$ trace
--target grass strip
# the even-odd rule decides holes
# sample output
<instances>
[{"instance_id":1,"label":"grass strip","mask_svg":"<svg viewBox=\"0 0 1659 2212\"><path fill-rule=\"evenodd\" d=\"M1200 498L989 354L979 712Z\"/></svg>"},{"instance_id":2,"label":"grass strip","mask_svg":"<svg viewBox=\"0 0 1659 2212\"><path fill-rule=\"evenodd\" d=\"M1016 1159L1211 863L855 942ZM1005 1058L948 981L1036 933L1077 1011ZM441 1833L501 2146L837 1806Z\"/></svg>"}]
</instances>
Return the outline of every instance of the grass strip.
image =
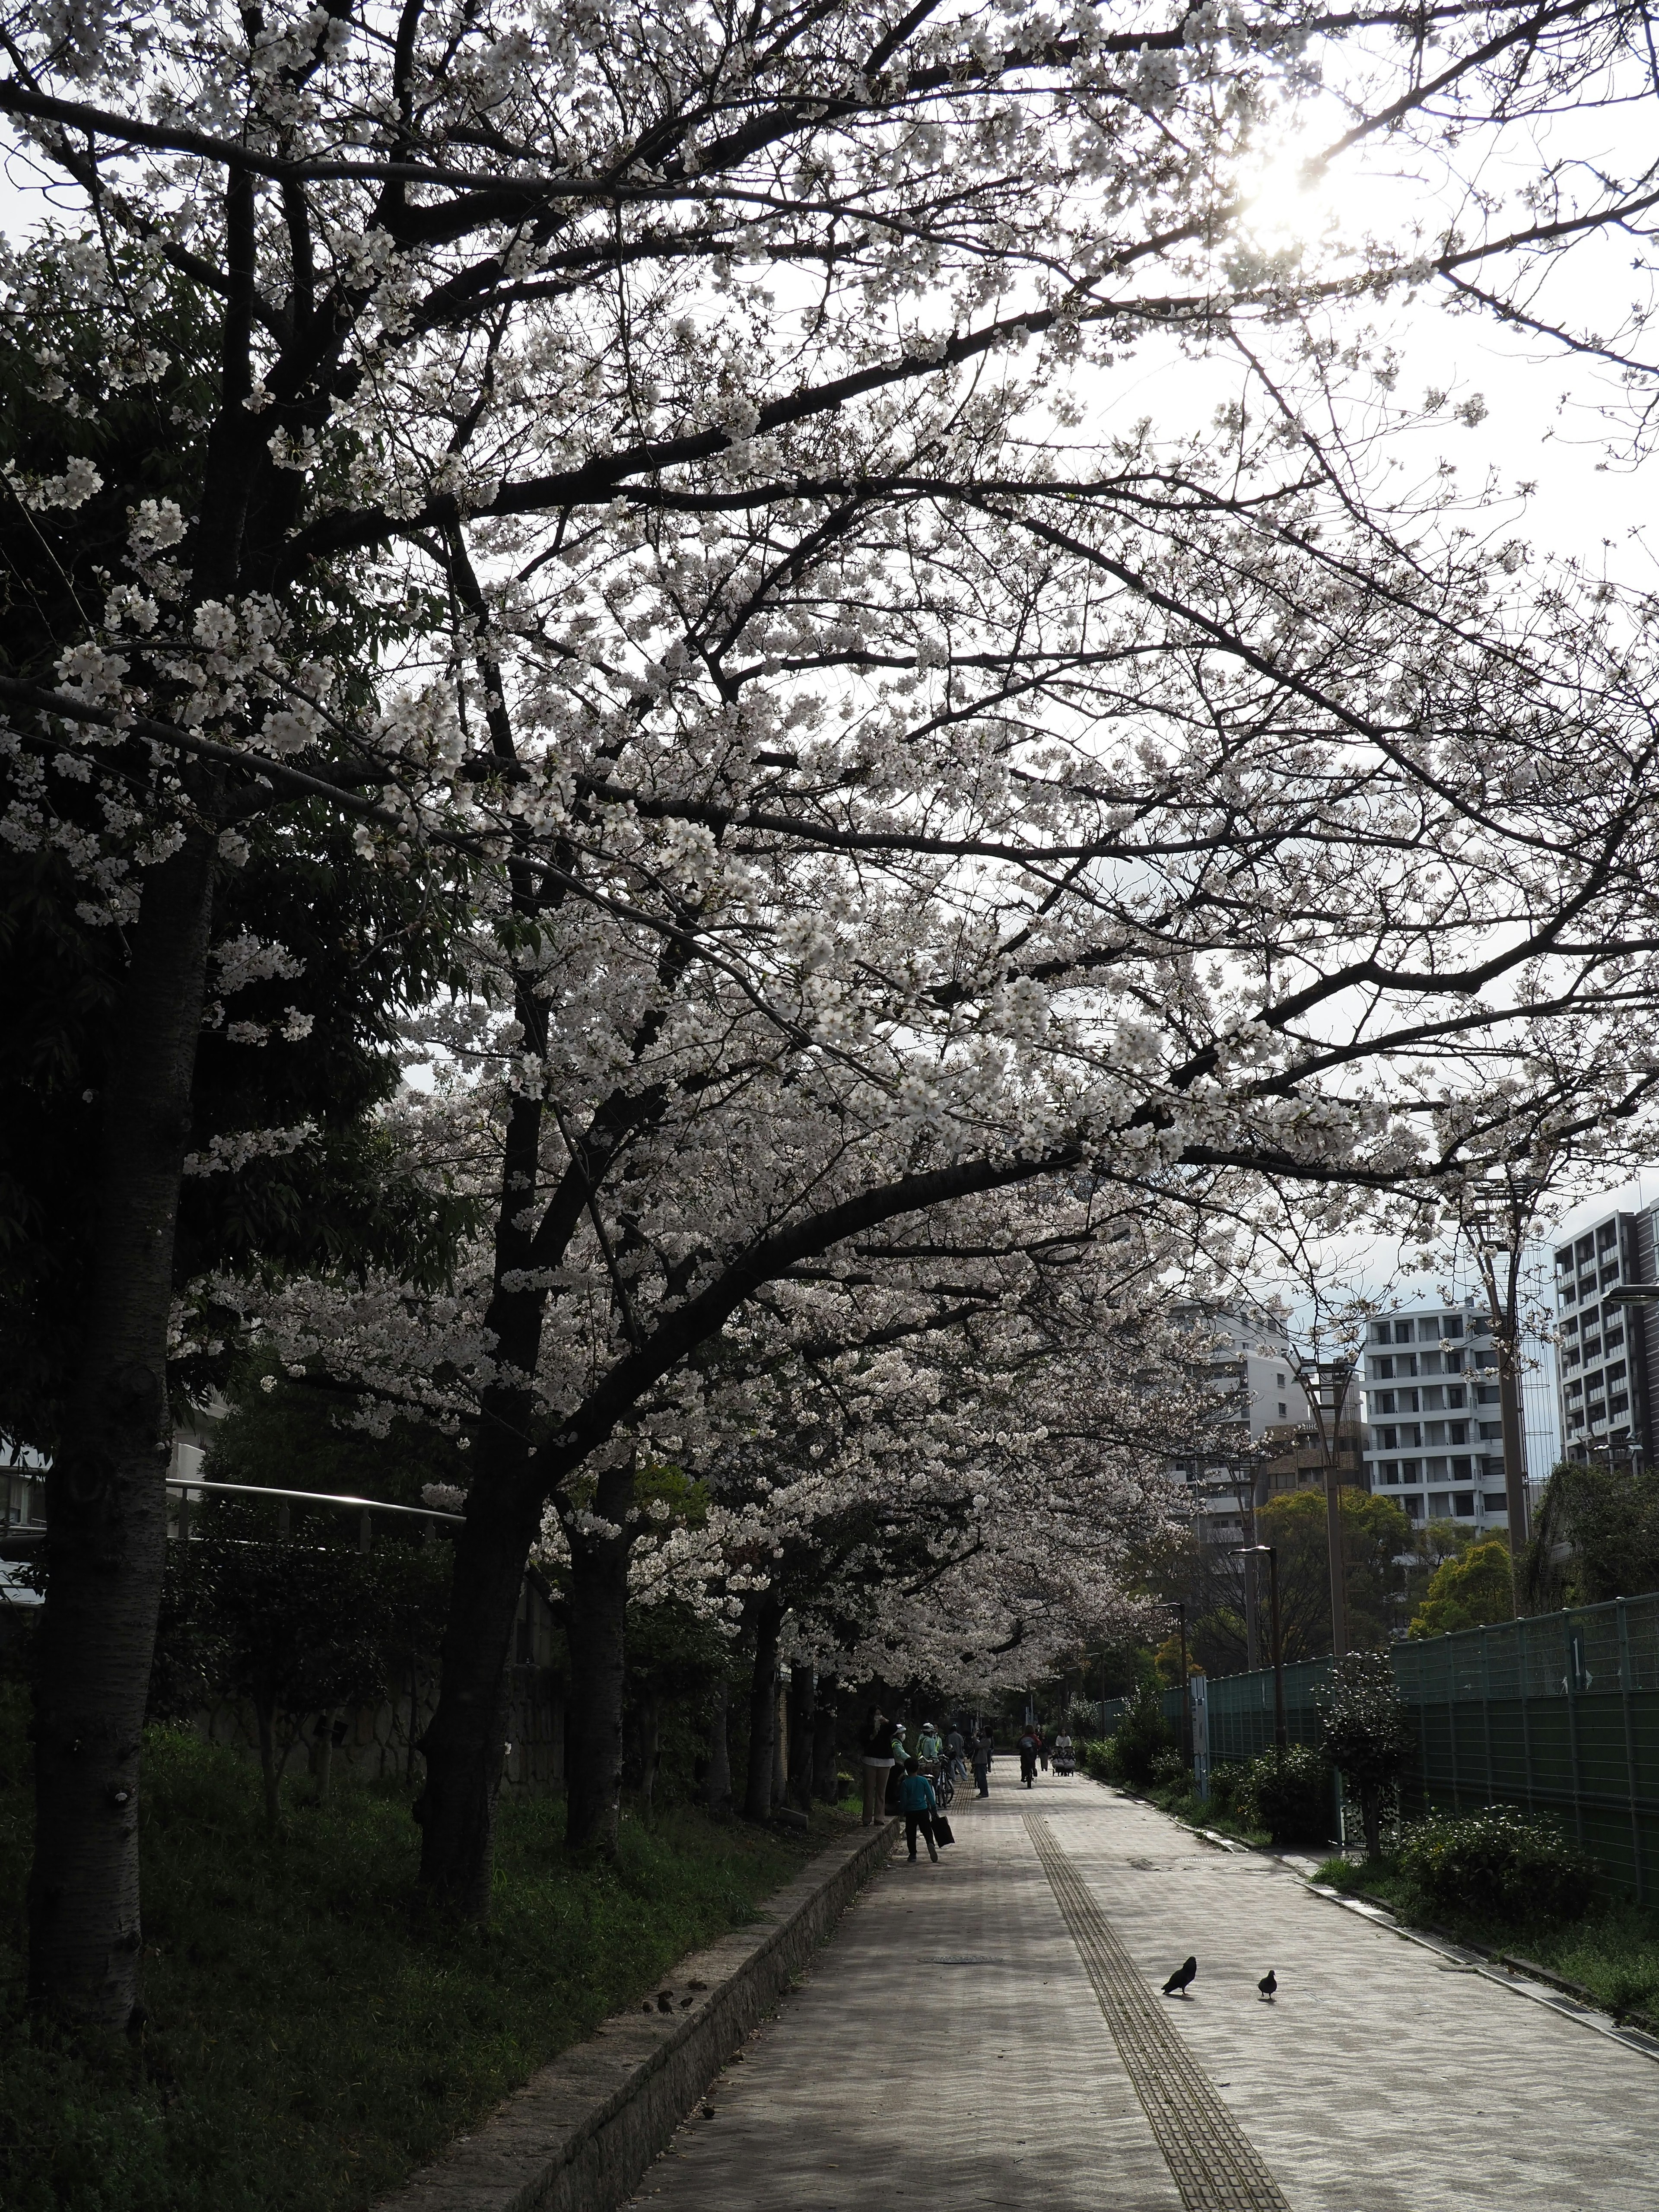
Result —
<instances>
[{"instance_id":1,"label":"grass strip","mask_svg":"<svg viewBox=\"0 0 1659 2212\"><path fill-rule=\"evenodd\" d=\"M1504 1921L1432 1908L1396 1860L1387 1856L1359 1863L1335 1856L1322 1863L1315 1878L1328 1887L1385 1904L1405 1924L1435 1929L1486 1951L1524 1972L1531 1966L1572 1984L1613 2014L1659 2033L1659 1913L1627 1900L1598 1900L1583 1919Z\"/></svg>"},{"instance_id":2,"label":"grass strip","mask_svg":"<svg viewBox=\"0 0 1659 2212\"><path fill-rule=\"evenodd\" d=\"M617 1863L574 1861L562 1850L562 1800L502 1802L492 1924L485 1931L420 1917L410 1905L419 1839L403 1792L347 1787L319 1808L306 1782L287 1786L283 1833L265 1838L257 1765L179 1730L153 1730L147 1743L143 1823L145 2031L78 2042L32 2033L23 2009L22 1907L31 1815L21 1693L0 1686L0 2206L22 2212L359 2212L490 2110L504 2094L613 2011L644 1999L680 1957L754 1917L757 1907L847 1826L840 1813L820 1815L800 1838L711 1820L694 1808L664 1810L651 1826L625 1813Z\"/></svg>"}]
</instances>

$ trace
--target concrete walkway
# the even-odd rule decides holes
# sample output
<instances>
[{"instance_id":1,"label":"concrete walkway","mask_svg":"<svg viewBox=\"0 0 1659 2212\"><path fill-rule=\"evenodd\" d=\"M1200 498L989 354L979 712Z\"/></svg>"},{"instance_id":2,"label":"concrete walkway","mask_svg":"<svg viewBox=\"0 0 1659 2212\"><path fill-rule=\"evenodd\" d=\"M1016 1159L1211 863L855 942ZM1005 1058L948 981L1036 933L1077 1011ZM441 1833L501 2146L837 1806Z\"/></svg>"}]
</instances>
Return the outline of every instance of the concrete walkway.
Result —
<instances>
[{"instance_id":1,"label":"concrete walkway","mask_svg":"<svg viewBox=\"0 0 1659 2212\"><path fill-rule=\"evenodd\" d=\"M907 2197L954 2212L1018 2207L1055 2212L1653 2212L1659 2203L1659 2064L1315 1896L1273 1861L1209 1848L1158 1814L1079 1778L1019 1789L1012 1761L999 1759L988 1802L959 1794L951 1814L958 1840L937 1867L896 1857L854 1906L809 1978L728 2068L709 2099L714 2117L693 2120L642 2181L636 2204L655 2212L878 2212ZM1189 2000L1161 1998L1161 1981L1190 1952L1200 1964ZM1260 2001L1255 1983L1272 1966L1281 1986L1273 2005Z\"/></svg>"}]
</instances>

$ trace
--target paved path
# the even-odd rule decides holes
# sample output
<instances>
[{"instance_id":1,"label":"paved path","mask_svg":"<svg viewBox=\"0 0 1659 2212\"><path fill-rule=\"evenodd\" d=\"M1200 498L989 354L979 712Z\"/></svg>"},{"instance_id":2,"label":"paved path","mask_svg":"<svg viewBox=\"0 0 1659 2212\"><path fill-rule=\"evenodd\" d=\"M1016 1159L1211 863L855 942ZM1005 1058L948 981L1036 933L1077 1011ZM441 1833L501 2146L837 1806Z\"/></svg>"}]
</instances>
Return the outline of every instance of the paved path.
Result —
<instances>
[{"instance_id":1,"label":"paved path","mask_svg":"<svg viewBox=\"0 0 1659 2212\"><path fill-rule=\"evenodd\" d=\"M640 2212L879 2212L903 2196L954 2212L1018 2207L1054 2212L1655 2212L1659 2204L1659 2065L1315 1896L1272 1861L1212 1850L1156 1813L1085 1781L1043 1778L1028 1793L999 1761L989 1802L959 1795L951 1813L958 1840L937 1867L896 1859L853 1909L811 1975L715 2085L713 2118L692 2121L641 2184ZM1161 1999L1158 1984L1189 1951L1200 1961L1190 2000ZM1254 1984L1270 1965L1282 1984L1275 2004L1261 2003Z\"/></svg>"}]
</instances>

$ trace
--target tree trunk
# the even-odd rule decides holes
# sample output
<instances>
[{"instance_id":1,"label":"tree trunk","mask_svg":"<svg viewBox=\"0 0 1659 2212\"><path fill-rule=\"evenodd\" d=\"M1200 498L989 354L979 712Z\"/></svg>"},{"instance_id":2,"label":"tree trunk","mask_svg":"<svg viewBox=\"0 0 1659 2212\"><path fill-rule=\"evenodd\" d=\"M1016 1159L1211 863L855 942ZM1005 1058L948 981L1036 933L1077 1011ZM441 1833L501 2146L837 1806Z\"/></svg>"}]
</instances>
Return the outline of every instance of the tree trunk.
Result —
<instances>
[{"instance_id":1,"label":"tree trunk","mask_svg":"<svg viewBox=\"0 0 1659 2212\"><path fill-rule=\"evenodd\" d=\"M728 1735L730 1684L723 1674L716 1682L714 1709L709 1725L708 1765L705 1785L706 1802L712 1816L725 1819L732 1810L732 1794Z\"/></svg>"},{"instance_id":2,"label":"tree trunk","mask_svg":"<svg viewBox=\"0 0 1659 2212\"><path fill-rule=\"evenodd\" d=\"M539 1526L539 1505L522 1467L523 1454L510 1439L505 1451L516 1455L504 1480L474 1484L458 1544L443 1643L438 1702L420 1745L426 1765L425 1784L413 1810L422 1829L420 1884L430 1897L446 1908L481 1922L489 1916L492 1875L495 1808L503 1756L507 1697L507 1665L529 1550Z\"/></svg>"},{"instance_id":3,"label":"tree trunk","mask_svg":"<svg viewBox=\"0 0 1659 2212\"><path fill-rule=\"evenodd\" d=\"M840 1798L837 1733L836 1682L833 1674L818 1677L813 1734L812 1796L821 1802L836 1803Z\"/></svg>"},{"instance_id":4,"label":"tree trunk","mask_svg":"<svg viewBox=\"0 0 1659 2212\"><path fill-rule=\"evenodd\" d=\"M788 1730L789 1762L788 1785L790 1802L802 1811L810 1812L812 1801L815 1760L816 1671L801 1662L793 1668L789 1697Z\"/></svg>"},{"instance_id":5,"label":"tree trunk","mask_svg":"<svg viewBox=\"0 0 1659 2212\"><path fill-rule=\"evenodd\" d=\"M334 1735L336 1711L331 1708L319 1717L313 1736L316 1751L316 1802L320 1808L329 1802L335 1746Z\"/></svg>"},{"instance_id":6,"label":"tree trunk","mask_svg":"<svg viewBox=\"0 0 1659 2212\"><path fill-rule=\"evenodd\" d=\"M750 1699L750 1720L744 1808L745 1817L757 1820L769 1820L772 1809L780 1637L783 1608L776 1595L769 1592L762 1600L756 1622L756 1644Z\"/></svg>"},{"instance_id":7,"label":"tree trunk","mask_svg":"<svg viewBox=\"0 0 1659 2212\"><path fill-rule=\"evenodd\" d=\"M571 1719L568 1729L567 1848L574 1851L592 1848L614 1856L618 1843L622 1766L627 1588L631 1539L625 1522L634 1492L632 1469L608 1470L599 1478L593 1507L595 1516L617 1528L615 1535L581 1534L572 1537L568 1636L572 1666Z\"/></svg>"},{"instance_id":8,"label":"tree trunk","mask_svg":"<svg viewBox=\"0 0 1659 2212\"><path fill-rule=\"evenodd\" d=\"M653 1816L654 1785L660 1765L660 1698L653 1690L643 1698L640 1717L641 1784L640 1791L641 1811L647 1821Z\"/></svg>"},{"instance_id":9,"label":"tree trunk","mask_svg":"<svg viewBox=\"0 0 1659 2212\"><path fill-rule=\"evenodd\" d=\"M1380 1825L1382 1791L1378 1784L1371 1784L1363 1787L1361 1792L1361 1808L1366 1858L1374 1861L1381 1856Z\"/></svg>"},{"instance_id":10,"label":"tree trunk","mask_svg":"<svg viewBox=\"0 0 1659 2212\"><path fill-rule=\"evenodd\" d=\"M177 1213L204 994L216 850L210 834L194 830L175 857L146 875L109 1056L93 1209L99 1230L85 1296L85 1326L64 1433L48 1481L47 1598L37 1641L33 1718L36 1821L29 1900L31 2004L76 2023L123 2028L139 2014L140 1925L137 1842L141 1739L160 1601L166 1543L166 1477L171 1436L166 1371Z\"/></svg>"},{"instance_id":11,"label":"tree trunk","mask_svg":"<svg viewBox=\"0 0 1659 2212\"><path fill-rule=\"evenodd\" d=\"M276 1759L275 1740L275 1705L270 1694L262 1690L255 1693L254 1703L262 1776L266 1835L269 1839L275 1839L280 1829L280 1773Z\"/></svg>"}]
</instances>

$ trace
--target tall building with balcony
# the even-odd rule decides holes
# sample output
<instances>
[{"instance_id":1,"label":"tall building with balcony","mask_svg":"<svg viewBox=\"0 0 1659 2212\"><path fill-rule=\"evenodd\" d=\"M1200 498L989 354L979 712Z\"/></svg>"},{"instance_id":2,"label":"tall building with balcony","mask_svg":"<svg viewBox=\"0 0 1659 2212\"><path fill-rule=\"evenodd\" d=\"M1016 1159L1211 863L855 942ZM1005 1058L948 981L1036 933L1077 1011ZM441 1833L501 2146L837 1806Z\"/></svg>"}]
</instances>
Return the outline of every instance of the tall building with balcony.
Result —
<instances>
[{"instance_id":1,"label":"tall building with balcony","mask_svg":"<svg viewBox=\"0 0 1659 2212\"><path fill-rule=\"evenodd\" d=\"M1266 1310L1241 1307L1225 1310L1194 1308L1185 1317L1192 1327L1202 1326L1212 1338L1208 1364L1222 1417L1233 1424L1236 1443L1230 1449L1175 1455L1171 1463L1176 1477L1194 1492L1194 1529L1200 1541L1224 1551L1244 1540L1247 1509L1285 1490L1323 1484L1324 1456L1318 1430L1284 1326ZM1363 1482L1357 1379L1346 1401L1334 1442L1339 1479L1346 1483Z\"/></svg>"},{"instance_id":2,"label":"tall building with balcony","mask_svg":"<svg viewBox=\"0 0 1659 2212\"><path fill-rule=\"evenodd\" d=\"M1508 1529L1498 1375L1490 1317L1470 1301L1456 1310L1437 1305L1375 1320L1370 1324L1364 1357L1365 1460L1370 1489L1397 1499L1414 1525L1444 1519Z\"/></svg>"},{"instance_id":3,"label":"tall building with balcony","mask_svg":"<svg viewBox=\"0 0 1659 2212\"><path fill-rule=\"evenodd\" d=\"M1650 1378L1659 1369L1659 1308L1623 1304L1614 1294L1632 1285L1654 1284L1659 1262L1659 1207L1609 1213L1554 1250L1554 1279L1559 1347L1558 1382L1561 1431L1565 1456L1581 1462L1605 1456L1616 1465L1650 1465L1656 1455Z\"/></svg>"}]
</instances>

